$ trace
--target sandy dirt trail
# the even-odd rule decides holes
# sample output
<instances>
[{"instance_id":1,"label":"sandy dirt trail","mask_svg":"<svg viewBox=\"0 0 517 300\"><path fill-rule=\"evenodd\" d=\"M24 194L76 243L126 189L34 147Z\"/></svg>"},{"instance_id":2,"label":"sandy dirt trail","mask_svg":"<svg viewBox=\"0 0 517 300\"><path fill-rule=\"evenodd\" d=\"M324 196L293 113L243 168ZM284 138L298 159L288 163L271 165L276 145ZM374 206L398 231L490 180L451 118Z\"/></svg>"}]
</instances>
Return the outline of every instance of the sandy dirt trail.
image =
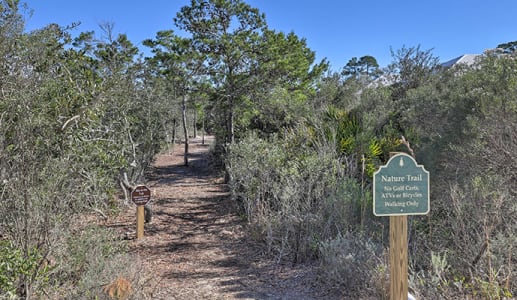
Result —
<instances>
[{"instance_id":1,"label":"sandy dirt trail","mask_svg":"<svg viewBox=\"0 0 517 300\"><path fill-rule=\"evenodd\" d=\"M245 220L238 215L238 211L229 196L228 189L223 180L211 167L209 157L209 144L214 140L208 137L206 145L201 145L201 139L192 140L190 146L190 163L188 167L183 166L183 145L176 145L172 151L163 153L157 156L148 184L153 194L152 204L154 215L151 223L145 225L145 236L141 240L131 240L131 252L141 257L144 267L142 272L147 272L150 279L147 285L148 293L152 299L330 299L329 295L317 288L314 267L309 265L278 265L274 260L263 254L261 248L246 238Z\"/></svg>"}]
</instances>

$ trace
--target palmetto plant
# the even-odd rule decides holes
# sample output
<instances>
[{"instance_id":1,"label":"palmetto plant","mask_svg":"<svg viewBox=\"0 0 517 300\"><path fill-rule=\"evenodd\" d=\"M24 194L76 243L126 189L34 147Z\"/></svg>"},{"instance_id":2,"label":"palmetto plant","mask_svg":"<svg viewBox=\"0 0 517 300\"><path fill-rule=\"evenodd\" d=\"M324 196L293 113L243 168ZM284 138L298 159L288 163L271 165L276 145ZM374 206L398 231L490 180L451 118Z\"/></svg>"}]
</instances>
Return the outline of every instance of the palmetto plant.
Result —
<instances>
[{"instance_id":1,"label":"palmetto plant","mask_svg":"<svg viewBox=\"0 0 517 300\"><path fill-rule=\"evenodd\" d=\"M352 113L333 106L328 106L325 115L324 135L326 140L334 140L338 151L341 155L355 157L357 162L361 165L361 176L366 176L371 177L379 164L386 151L390 151L398 146L401 142L397 139L388 137L378 137L364 128L361 121L360 117L356 116Z\"/></svg>"}]
</instances>

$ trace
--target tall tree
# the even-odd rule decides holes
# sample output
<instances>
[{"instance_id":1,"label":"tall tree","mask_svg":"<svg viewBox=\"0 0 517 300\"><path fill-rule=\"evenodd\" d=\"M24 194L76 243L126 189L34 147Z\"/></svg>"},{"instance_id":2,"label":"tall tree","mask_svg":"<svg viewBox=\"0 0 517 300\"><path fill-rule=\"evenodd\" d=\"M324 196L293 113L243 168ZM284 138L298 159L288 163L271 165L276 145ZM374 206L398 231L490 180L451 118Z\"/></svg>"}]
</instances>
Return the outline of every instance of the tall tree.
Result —
<instances>
[{"instance_id":1,"label":"tall tree","mask_svg":"<svg viewBox=\"0 0 517 300\"><path fill-rule=\"evenodd\" d=\"M149 60L159 69L160 76L163 76L171 86L171 91L175 96L176 99L181 99L182 122L185 141L184 161L184 165L188 165L189 145L189 138L187 116L187 102L196 91L196 80L199 79L199 75L203 61L198 52L192 46L192 40L180 37L174 34L172 30L158 32L155 40L148 40L144 41L144 45L152 48L152 52L156 55Z\"/></svg>"},{"instance_id":2,"label":"tall tree","mask_svg":"<svg viewBox=\"0 0 517 300\"><path fill-rule=\"evenodd\" d=\"M359 63L362 67L362 71L367 75L365 76L374 76L378 75L379 71L379 65L375 57L368 55L367 55L360 58Z\"/></svg>"},{"instance_id":3,"label":"tall tree","mask_svg":"<svg viewBox=\"0 0 517 300\"><path fill-rule=\"evenodd\" d=\"M213 99L215 108L221 112L222 121L220 120L222 138L228 143L233 143L235 139L235 113L242 105L245 100L245 96L253 86L252 75L256 67L255 63L261 34L266 29L265 16L256 9L239 0L191 0L191 4L182 8L174 20L177 27L191 34L193 48L204 56L204 73L208 75L214 88Z\"/></svg>"},{"instance_id":4,"label":"tall tree","mask_svg":"<svg viewBox=\"0 0 517 300\"><path fill-rule=\"evenodd\" d=\"M379 76L381 72L379 68L379 65L375 57L369 55L365 55L360 58L354 57L349 60L347 64L343 67L342 74L344 76L350 76L356 78L360 76L366 76L369 78L374 78Z\"/></svg>"}]
</instances>

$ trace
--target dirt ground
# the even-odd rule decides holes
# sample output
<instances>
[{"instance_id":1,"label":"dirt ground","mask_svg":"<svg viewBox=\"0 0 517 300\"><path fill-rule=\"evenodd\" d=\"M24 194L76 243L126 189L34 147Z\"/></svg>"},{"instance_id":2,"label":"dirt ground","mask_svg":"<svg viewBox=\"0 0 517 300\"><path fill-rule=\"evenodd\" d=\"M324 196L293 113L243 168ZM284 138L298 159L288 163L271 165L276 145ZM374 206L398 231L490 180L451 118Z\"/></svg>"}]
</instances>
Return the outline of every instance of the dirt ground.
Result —
<instances>
[{"instance_id":1,"label":"dirt ground","mask_svg":"<svg viewBox=\"0 0 517 300\"><path fill-rule=\"evenodd\" d=\"M207 138L206 144L202 146L200 138L192 140L190 146L189 167L183 166L183 145L177 145L170 151L157 156L148 184L152 191L152 206L154 213L152 222L145 225L145 237L138 240L131 238L131 251L143 260L143 270L150 279L146 287L148 295L153 299L330 299L334 297L317 286L315 267L309 264L292 266L277 264L274 259L263 254L263 248L247 238L245 220L239 215L234 203L230 199L227 186L219 175L211 167L209 157L209 143L213 142L213 138Z\"/></svg>"}]
</instances>

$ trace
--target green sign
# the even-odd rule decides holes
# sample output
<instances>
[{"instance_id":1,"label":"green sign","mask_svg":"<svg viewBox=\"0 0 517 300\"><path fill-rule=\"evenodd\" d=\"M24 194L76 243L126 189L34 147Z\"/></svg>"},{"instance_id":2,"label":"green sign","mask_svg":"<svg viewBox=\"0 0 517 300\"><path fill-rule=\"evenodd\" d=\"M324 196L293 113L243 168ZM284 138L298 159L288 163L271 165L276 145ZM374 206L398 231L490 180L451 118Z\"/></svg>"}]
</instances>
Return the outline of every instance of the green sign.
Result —
<instances>
[{"instance_id":1,"label":"green sign","mask_svg":"<svg viewBox=\"0 0 517 300\"><path fill-rule=\"evenodd\" d=\"M430 208L429 185L429 172L425 170L422 165L417 165L416 161L409 155L402 152L391 157L387 164L374 173L373 190L373 211L376 216L416 215L423 215L428 213Z\"/></svg>"}]
</instances>

